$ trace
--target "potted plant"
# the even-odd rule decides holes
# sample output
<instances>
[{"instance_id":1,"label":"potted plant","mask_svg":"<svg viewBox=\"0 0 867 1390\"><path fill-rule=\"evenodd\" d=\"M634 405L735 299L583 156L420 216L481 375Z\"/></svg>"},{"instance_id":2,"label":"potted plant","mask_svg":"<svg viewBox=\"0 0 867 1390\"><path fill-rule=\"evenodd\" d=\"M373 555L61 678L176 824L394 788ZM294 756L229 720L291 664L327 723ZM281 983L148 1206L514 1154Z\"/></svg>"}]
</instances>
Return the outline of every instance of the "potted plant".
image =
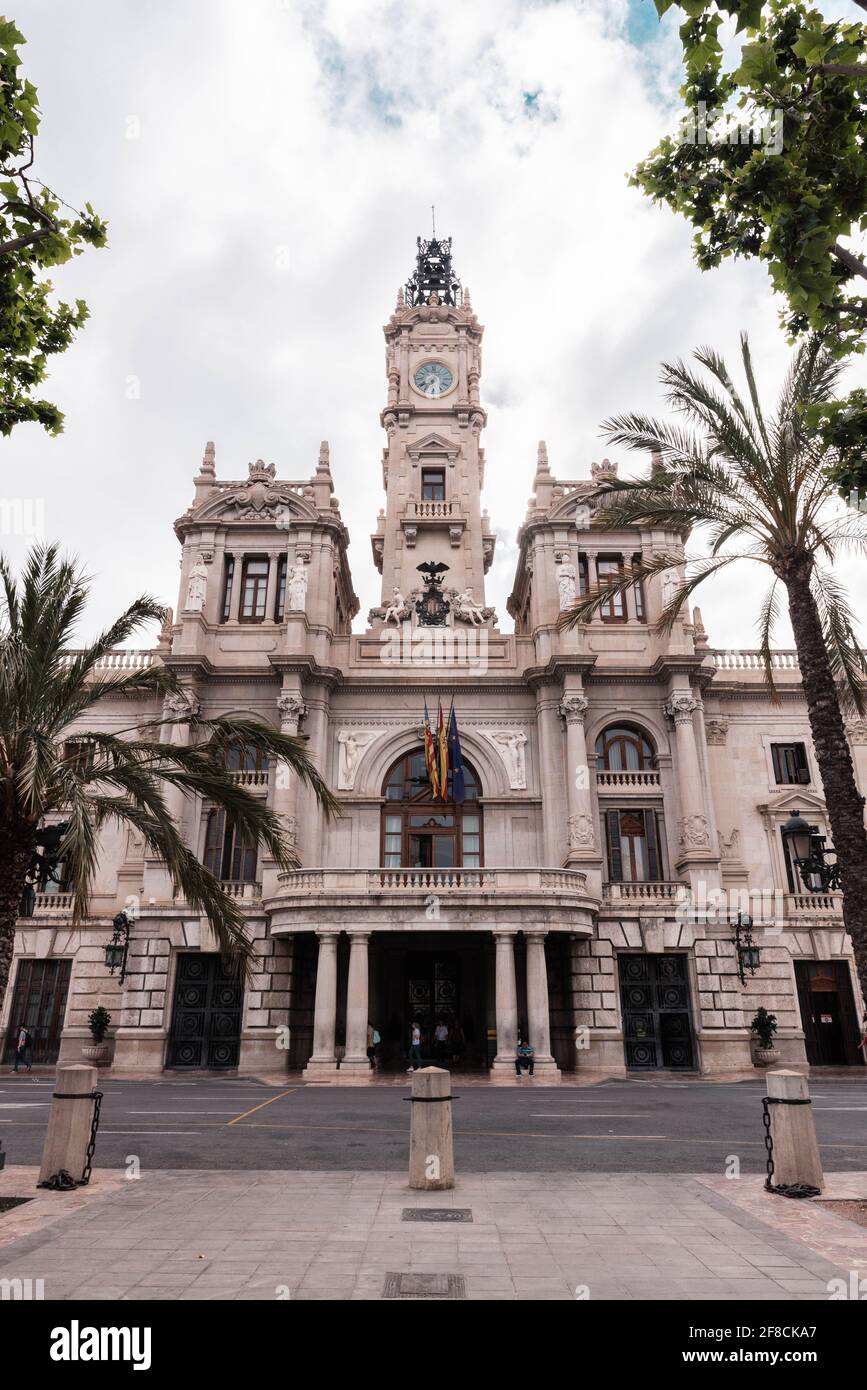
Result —
<instances>
[{"instance_id":1,"label":"potted plant","mask_svg":"<svg viewBox=\"0 0 867 1390\"><path fill-rule=\"evenodd\" d=\"M108 1056L108 1046L104 1039L111 1020L111 1015L107 1009L100 1005L95 1008L88 1016L88 1024L93 1041L91 1045L82 1047L82 1055L86 1060L98 1065Z\"/></svg>"},{"instance_id":2,"label":"potted plant","mask_svg":"<svg viewBox=\"0 0 867 1390\"><path fill-rule=\"evenodd\" d=\"M751 1029L758 1043L754 1049L754 1065L760 1067L771 1066L780 1060L780 1051L774 1047L774 1036L778 1028L776 1015L769 1012L763 1006L758 1009L751 1022Z\"/></svg>"}]
</instances>

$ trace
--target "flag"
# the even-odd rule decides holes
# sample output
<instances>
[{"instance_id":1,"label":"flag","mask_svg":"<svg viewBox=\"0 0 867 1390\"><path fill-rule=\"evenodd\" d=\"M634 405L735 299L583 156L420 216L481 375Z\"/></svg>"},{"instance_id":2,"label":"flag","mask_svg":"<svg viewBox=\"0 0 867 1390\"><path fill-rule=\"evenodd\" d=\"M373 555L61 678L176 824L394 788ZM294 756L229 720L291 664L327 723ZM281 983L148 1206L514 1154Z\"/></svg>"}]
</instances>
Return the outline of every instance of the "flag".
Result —
<instances>
[{"instance_id":1,"label":"flag","mask_svg":"<svg viewBox=\"0 0 867 1390\"><path fill-rule=\"evenodd\" d=\"M444 801L448 799L448 781L449 757L447 731L441 702L439 700L437 734L437 751L439 766L439 798Z\"/></svg>"},{"instance_id":2,"label":"flag","mask_svg":"<svg viewBox=\"0 0 867 1390\"><path fill-rule=\"evenodd\" d=\"M461 746L455 709L453 700L449 720L448 740L452 772L452 792L453 800L457 805L464 802L466 795Z\"/></svg>"},{"instance_id":3,"label":"flag","mask_svg":"<svg viewBox=\"0 0 867 1390\"><path fill-rule=\"evenodd\" d=\"M425 764L430 784L433 799L437 799L439 792L439 781L437 761L434 749L434 741L429 714L425 697L424 706L424 752Z\"/></svg>"}]
</instances>

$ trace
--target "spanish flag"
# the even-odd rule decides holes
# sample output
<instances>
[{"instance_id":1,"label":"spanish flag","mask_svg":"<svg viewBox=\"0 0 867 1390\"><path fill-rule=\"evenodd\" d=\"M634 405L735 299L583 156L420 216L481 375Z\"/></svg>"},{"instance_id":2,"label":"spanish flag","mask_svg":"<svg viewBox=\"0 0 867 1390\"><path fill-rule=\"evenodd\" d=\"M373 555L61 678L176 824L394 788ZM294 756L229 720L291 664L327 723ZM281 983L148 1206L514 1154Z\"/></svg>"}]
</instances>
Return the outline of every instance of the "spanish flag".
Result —
<instances>
[{"instance_id":1,"label":"spanish flag","mask_svg":"<svg viewBox=\"0 0 867 1390\"><path fill-rule=\"evenodd\" d=\"M437 749L439 768L439 798L444 801L448 799L448 778L449 764L448 733L444 717L441 701L438 710L437 741Z\"/></svg>"},{"instance_id":2,"label":"spanish flag","mask_svg":"<svg viewBox=\"0 0 867 1390\"><path fill-rule=\"evenodd\" d=\"M424 750L425 764L431 787L432 799L437 799L439 795L439 778L437 757L435 752L434 737L431 726L430 718L425 697L424 706Z\"/></svg>"}]
</instances>

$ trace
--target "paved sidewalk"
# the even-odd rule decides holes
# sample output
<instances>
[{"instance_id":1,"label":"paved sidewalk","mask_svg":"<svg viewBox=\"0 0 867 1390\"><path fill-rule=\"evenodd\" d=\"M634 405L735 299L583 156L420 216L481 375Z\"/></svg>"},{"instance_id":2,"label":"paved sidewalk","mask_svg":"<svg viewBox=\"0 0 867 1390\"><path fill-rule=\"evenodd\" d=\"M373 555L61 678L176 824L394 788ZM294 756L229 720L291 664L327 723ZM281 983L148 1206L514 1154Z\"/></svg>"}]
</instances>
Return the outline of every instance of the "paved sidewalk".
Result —
<instances>
[{"instance_id":1,"label":"paved sidewalk","mask_svg":"<svg viewBox=\"0 0 867 1390\"><path fill-rule=\"evenodd\" d=\"M794 1300L827 1299L829 1280L867 1272L867 1230L814 1204L765 1195L758 1177L727 1183L715 1176L587 1175L496 1173L468 1176L451 1193L411 1193L401 1174L155 1171L131 1181L110 1182L66 1215L63 1196L52 1194L54 1218L0 1248L0 1279L44 1279L45 1299L201 1300L272 1299L379 1300L389 1275L423 1276L408 1288L431 1298L450 1287L446 1276L459 1276L452 1294L473 1299L617 1299ZM465 1224L402 1221L403 1208L470 1208L474 1220ZM833 1174L826 1197L867 1195L867 1174ZM4 1173L0 1192L28 1195L24 1169ZM27 1221L25 1207L0 1218L0 1223Z\"/></svg>"}]
</instances>

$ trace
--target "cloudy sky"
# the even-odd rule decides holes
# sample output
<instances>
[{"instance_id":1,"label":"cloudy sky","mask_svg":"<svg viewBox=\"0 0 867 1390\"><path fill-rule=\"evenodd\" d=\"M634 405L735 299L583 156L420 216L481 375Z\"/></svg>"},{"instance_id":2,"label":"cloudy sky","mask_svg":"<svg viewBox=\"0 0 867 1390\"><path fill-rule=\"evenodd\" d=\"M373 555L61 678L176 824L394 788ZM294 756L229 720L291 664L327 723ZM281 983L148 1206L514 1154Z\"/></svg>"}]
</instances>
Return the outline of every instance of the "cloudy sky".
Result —
<instances>
[{"instance_id":1,"label":"cloudy sky","mask_svg":"<svg viewBox=\"0 0 867 1390\"><path fill-rule=\"evenodd\" d=\"M328 438L362 616L380 596L368 540L380 504L384 357L381 331L435 205L438 232L453 236L455 263L486 331L482 393L489 412L486 504L501 538L487 593L508 628L505 606L539 438L546 438L553 471L574 480L606 453L598 422L623 409L661 410L658 364L708 342L734 357L739 329L748 328L768 396L776 390L788 355L761 267L734 263L703 277L691 264L689 227L627 187L627 173L674 121L679 81L675 15L659 26L650 0L437 0L436 5L403 0L31 0L8 12L25 32L24 69L38 87L43 114L36 171L72 204L90 201L110 222L110 249L77 258L54 277L65 297L86 297L93 316L71 350L54 364L46 394L66 411L66 433L54 440L28 424L0 446L4 495L45 498L46 531L79 555L94 576L93 625L100 625L143 589L176 605L179 551L171 523L187 507L205 440L216 440L218 476L239 479L260 455L292 480L311 474L321 438ZM749 571L716 581L699 599L713 645L755 645L756 575Z\"/></svg>"}]
</instances>

